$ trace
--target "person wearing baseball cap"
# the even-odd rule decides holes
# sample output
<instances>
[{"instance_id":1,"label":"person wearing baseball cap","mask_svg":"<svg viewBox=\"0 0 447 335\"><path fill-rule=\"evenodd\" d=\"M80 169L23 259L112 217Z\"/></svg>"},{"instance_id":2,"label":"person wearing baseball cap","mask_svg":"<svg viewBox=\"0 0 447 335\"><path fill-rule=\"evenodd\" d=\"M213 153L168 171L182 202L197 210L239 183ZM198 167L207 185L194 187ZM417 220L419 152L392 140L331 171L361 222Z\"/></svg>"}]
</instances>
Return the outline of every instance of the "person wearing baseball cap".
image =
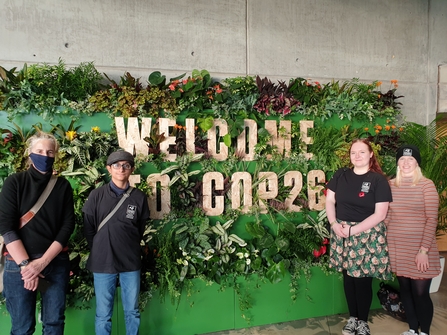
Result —
<instances>
[{"instance_id":1,"label":"person wearing baseball cap","mask_svg":"<svg viewBox=\"0 0 447 335\"><path fill-rule=\"evenodd\" d=\"M121 295L127 335L135 335L139 333L140 318L139 303L141 260L141 252L140 245L149 215L147 196L141 191L130 186L129 178L135 168L133 155L125 151L117 151L110 154L107 159L106 166L112 180L107 184L92 191L83 207L84 219L84 233L91 252L86 267L93 272L96 301L95 334L100 335L111 334L114 299L118 278L122 291Z\"/></svg>"},{"instance_id":2,"label":"person wearing baseball cap","mask_svg":"<svg viewBox=\"0 0 447 335\"><path fill-rule=\"evenodd\" d=\"M409 326L409 330L402 333L402 335L421 334L429 334L433 313L433 305L429 292L432 279L440 273L440 267L439 254L436 241L436 229L438 221L438 215L439 197L434 183L429 179L423 176L421 169L421 155L418 147L410 144L405 144L398 149L396 155L397 166L395 179L390 180L393 201L390 205L386 221L387 227L387 238L391 268L398 280L400 287L402 301Z\"/></svg>"}]
</instances>

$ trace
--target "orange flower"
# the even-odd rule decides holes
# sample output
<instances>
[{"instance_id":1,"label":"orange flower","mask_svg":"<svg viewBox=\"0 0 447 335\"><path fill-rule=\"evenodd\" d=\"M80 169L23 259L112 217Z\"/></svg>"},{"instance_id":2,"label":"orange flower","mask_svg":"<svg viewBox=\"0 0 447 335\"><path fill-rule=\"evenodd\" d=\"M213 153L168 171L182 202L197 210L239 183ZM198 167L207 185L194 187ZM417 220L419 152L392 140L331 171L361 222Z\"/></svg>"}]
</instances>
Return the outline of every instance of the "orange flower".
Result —
<instances>
[{"instance_id":1,"label":"orange flower","mask_svg":"<svg viewBox=\"0 0 447 335\"><path fill-rule=\"evenodd\" d=\"M380 131L381 129L382 131L382 126L381 126L377 124L374 126L375 129Z\"/></svg>"},{"instance_id":2,"label":"orange flower","mask_svg":"<svg viewBox=\"0 0 447 335\"><path fill-rule=\"evenodd\" d=\"M389 131L391 127L388 125L386 125L385 128L386 131Z\"/></svg>"},{"instance_id":3,"label":"orange flower","mask_svg":"<svg viewBox=\"0 0 447 335\"><path fill-rule=\"evenodd\" d=\"M366 127L365 126L364 131L368 131L369 129L370 128Z\"/></svg>"},{"instance_id":4,"label":"orange flower","mask_svg":"<svg viewBox=\"0 0 447 335\"><path fill-rule=\"evenodd\" d=\"M381 81L377 81L379 82L376 82L376 87L377 87L381 86L382 82Z\"/></svg>"},{"instance_id":5,"label":"orange flower","mask_svg":"<svg viewBox=\"0 0 447 335\"><path fill-rule=\"evenodd\" d=\"M391 80L391 84L393 84L396 89L398 86L398 80Z\"/></svg>"},{"instance_id":6,"label":"orange flower","mask_svg":"<svg viewBox=\"0 0 447 335\"><path fill-rule=\"evenodd\" d=\"M390 127L394 130L396 127L397 126L393 125Z\"/></svg>"},{"instance_id":7,"label":"orange flower","mask_svg":"<svg viewBox=\"0 0 447 335\"><path fill-rule=\"evenodd\" d=\"M380 130L376 129L375 132L376 134L380 133Z\"/></svg>"},{"instance_id":8,"label":"orange flower","mask_svg":"<svg viewBox=\"0 0 447 335\"><path fill-rule=\"evenodd\" d=\"M400 131L402 132L404 129L403 127L400 127L399 130Z\"/></svg>"}]
</instances>

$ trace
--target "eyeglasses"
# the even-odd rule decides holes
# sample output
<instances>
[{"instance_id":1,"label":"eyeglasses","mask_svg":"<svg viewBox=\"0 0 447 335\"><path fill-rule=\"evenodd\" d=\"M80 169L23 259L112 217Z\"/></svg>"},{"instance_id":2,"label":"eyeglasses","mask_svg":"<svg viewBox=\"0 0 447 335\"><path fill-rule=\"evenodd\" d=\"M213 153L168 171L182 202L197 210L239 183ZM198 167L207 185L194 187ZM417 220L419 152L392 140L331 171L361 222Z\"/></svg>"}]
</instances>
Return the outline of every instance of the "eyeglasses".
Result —
<instances>
[{"instance_id":1,"label":"eyeglasses","mask_svg":"<svg viewBox=\"0 0 447 335\"><path fill-rule=\"evenodd\" d=\"M111 163L112 168L116 170L117 170L122 168L126 170L129 170L133 167L128 163L121 164L117 163L113 163L112 165Z\"/></svg>"}]
</instances>

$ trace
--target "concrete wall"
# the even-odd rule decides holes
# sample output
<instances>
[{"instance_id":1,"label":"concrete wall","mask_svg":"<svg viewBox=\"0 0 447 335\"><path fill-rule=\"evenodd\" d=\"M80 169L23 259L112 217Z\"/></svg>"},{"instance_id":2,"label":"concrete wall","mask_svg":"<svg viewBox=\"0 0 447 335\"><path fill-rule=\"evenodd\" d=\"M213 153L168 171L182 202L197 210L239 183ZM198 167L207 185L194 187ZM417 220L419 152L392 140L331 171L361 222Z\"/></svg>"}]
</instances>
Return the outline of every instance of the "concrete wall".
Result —
<instances>
[{"instance_id":1,"label":"concrete wall","mask_svg":"<svg viewBox=\"0 0 447 335\"><path fill-rule=\"evenodd\" d=\"M99 70L116 77L127 71L144 79L155 69L171 77L195 69L205 69L218 78L242 75L262 75L274 80L301 77L322 81L358 79L369 82L379 80L383 82L382 89L387 90L391 79L400 80L398 93L405 95L403 112L408 120L426 124L433 119L437 110L438 66L447 63L447 1L443 0L188 0L41 0L0 0L0 65L9 68L35 62L56 63L60 56L68 65L76 65L85 61L94 61Z\"/></svg>"}]
</instances>

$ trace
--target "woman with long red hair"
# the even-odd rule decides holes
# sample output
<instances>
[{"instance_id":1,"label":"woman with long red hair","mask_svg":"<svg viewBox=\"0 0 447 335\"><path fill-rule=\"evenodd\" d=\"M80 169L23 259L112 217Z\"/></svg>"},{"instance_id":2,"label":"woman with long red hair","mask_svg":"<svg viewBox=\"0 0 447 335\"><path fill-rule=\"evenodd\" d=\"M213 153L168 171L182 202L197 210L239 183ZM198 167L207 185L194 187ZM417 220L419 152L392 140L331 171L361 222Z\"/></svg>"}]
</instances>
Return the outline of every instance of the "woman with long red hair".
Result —
<instances>
[{"instance_id":1,"label":"woman with long red hair","mask_svg":"<svg viewBox=\"0 0 447 335\"><path fill-rule=\"evenodd\" d=\"M327 185L326 210L328 219L331 224L330 266L343 274L344 282L344 290L350 316L342 331L343 335L370 335L370 330L367 322L372 298L372 278L387 280L392 278L386 241L386 227L383 221L387 214L389 204L392 200L391 191L387 179L383 174L370 143L365 139L357 139L352 142L349 152L351 164L351 168L342 168L337 171Z\"/></svg>"}]
</instances>

